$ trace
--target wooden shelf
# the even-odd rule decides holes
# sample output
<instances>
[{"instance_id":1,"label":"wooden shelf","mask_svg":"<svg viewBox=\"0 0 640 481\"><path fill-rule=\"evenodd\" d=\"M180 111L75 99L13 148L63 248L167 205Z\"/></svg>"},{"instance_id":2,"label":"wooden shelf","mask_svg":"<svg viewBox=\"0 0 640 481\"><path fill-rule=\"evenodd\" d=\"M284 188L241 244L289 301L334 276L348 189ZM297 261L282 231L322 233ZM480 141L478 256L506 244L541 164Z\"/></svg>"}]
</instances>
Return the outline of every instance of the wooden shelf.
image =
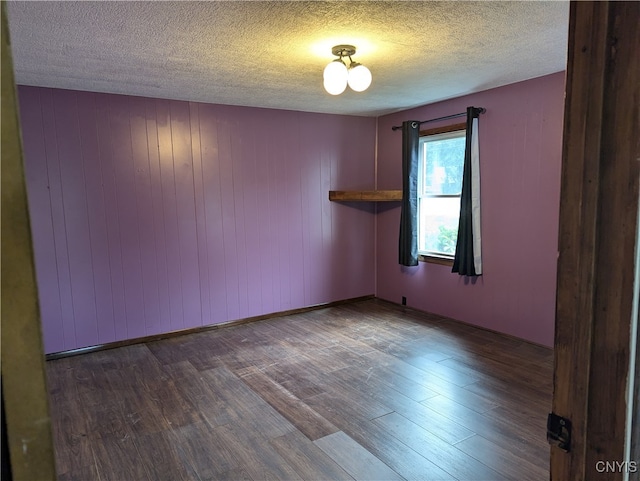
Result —
<instances>
[{"instance_id":1,"label":"wooden shelf","mask_svg":"<svg viewBox=\"0 0 640 481\"><path fill-rule=\"evenodd\" d=\"M329 191L329 200L332 201L357 202L368 202L370 201L377 202L402 201L402 190L360 190L358 191Z\"/></svg>"}]
</instances>

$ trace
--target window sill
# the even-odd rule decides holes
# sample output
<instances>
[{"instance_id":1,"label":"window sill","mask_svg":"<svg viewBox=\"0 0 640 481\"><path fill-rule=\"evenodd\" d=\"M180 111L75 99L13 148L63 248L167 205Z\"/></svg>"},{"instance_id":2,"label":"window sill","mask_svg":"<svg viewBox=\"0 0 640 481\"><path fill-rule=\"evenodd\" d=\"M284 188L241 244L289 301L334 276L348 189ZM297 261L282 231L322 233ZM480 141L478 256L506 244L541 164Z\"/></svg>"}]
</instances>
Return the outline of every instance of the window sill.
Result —
<instances>
[{"instance_id":1,"label":"window sill","mask_svg":"<svg viewBox=\"0 0 640 481\"><path fill-rule=\"evenodd\" d=\"M418 260L421 262L431 263L448 266L452 267L454 260L452 257L444 257L432 255L422 255L422 254L418 256Z\"/></svg>"}]
</instances>

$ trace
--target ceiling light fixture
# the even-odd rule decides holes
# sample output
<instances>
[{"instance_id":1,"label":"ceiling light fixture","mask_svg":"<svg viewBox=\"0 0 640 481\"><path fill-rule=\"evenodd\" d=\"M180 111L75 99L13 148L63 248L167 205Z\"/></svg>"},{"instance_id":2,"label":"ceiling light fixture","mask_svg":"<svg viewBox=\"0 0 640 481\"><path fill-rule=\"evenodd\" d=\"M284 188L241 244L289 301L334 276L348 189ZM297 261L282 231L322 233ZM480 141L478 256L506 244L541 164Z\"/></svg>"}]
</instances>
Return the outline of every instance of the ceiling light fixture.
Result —
<instances>
[{"instance_id":1,"label":"ceiling light fixture","mask_svg":"<svg viewBox=\"0 0 640 481\"><path fill-rule=\"evenodd\" d=\"M356 48L351 45L337 45L332 48L332 54L339 57L331 62L325 67L323 75L324 79L324 87L327 92L332 95L338 95L345 91L347 84L353 90L357 92L361 92L365 90L370 86L372 79L372 75L368 68L352 60L351 56L355 54ZM349 67L343 62L343 57L348 57L350 62Z\"/></svg>"}]
</instances>

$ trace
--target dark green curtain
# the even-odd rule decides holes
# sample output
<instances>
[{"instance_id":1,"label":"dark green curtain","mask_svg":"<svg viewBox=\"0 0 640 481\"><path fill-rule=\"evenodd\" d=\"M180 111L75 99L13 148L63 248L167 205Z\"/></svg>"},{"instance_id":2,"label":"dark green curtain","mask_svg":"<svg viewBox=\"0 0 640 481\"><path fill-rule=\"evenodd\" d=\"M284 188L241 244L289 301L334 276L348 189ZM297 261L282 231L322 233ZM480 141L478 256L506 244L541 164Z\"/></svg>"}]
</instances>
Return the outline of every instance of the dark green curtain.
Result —
<instances>
[{"instance_id":1,"label":"dark green curtain","mask_svg":"<svg viewBox=\"0 0 640 481\"><path fill-rule=\"evenodd\" d=\"M480 223L480 183L478 137L478 119L481 109L473 107L467 107L466 140L459 224L456 248L452 272L467 276L477 276L482 274Z\"/></svg>"},{"instance_id":2,"label":"dark green curtain","mask_svg":"<svg viewBox=\"0 0 640 481\"><path fill-rule=\"evenodd\" d=\"M420 121L404 121L402 125L402 160L403 192L401 210L399 245L399 264L406 266L418 266L417 216L417 189L419 142L419 135Z\"/></svg>"}]
</instances>

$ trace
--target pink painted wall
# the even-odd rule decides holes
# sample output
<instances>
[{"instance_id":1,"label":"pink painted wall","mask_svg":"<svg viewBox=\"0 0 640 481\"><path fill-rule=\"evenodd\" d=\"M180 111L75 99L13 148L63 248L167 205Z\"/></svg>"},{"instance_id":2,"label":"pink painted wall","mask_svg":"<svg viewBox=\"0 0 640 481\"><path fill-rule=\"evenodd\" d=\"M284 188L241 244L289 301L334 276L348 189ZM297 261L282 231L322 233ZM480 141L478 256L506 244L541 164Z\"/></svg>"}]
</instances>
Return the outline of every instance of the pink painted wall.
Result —
<instances>
[{"instance_id":1,"label":"pink painted wall","mask_svg":"<svg viewBox=\"0 0 640 481\"><path fill-rule=\"evenodd\" d=\"M327 201L329 189L370 189L374 180L375 119L204 104L20 86L19 95L29 201L33 232L45 347L49 353L217 323L374 293L374 206L355 208Z\"/></svg>"},{"instance_id":2,"label":"pink painted wall","mask_svg":"<svg viewBox=\"0 0 640 481\"><path fill-rule=\"evenodd\" d=\"M391 131L392 125L400 125L403 120L426 120L465 111L466 107L472 105L486 108L487 112L480 116L479 127L480 142L483 264L484 275L473 280L452 274L449 267L424 263L412 268L402 267L397 263L397 251L400 207L379 206L377 218L377 297L399 303L404 295L409 306L505 333L548 346L553 346L555 308L556 274L564 90L564 72L554 74L386 116L379 118L378 171L378 187L382 189L401 189L401 131Z\"/></svg>"}]
</instances>

